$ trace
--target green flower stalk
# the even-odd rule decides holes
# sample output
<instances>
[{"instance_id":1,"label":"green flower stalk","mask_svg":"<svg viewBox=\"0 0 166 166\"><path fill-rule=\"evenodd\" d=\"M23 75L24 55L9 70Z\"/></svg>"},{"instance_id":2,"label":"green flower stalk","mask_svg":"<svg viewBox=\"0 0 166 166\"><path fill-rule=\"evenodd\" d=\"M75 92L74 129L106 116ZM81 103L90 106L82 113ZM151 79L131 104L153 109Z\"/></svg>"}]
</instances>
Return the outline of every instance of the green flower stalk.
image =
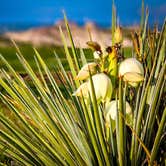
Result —
<instances>
[{"instance_id":1,"label":"green flower stalk","mask_svg":"<svg viewBox=\"0 0 166 166\"><path fill-rule=\"evenodd\" d=\"M114 45L113 47L108 47L106 51L108 52L108 61L109 65L108 68L108 72L110 76L114 87L115 87L115 84L117 76L117 49Z\"/></svg>"},{"instance_id":2,"label":"green flower stalk","mask_svg":"<svg viewBox=\"0 0 166 166\"><path fill-rule=\"evenodd\" d=\"M112 47L108 47L106 50L108 53L108 64L109 62L108 71L109 72L112 82L113 82L113 86L115 87L117 75L117 71L118 59L118 50L119 48L117 47L121 46L122 40L123 42L123 37L122 32L120 27L118 26L115 30L113 35L112 33L114 40L114 42Z\"/></svg>"}]
</instances>

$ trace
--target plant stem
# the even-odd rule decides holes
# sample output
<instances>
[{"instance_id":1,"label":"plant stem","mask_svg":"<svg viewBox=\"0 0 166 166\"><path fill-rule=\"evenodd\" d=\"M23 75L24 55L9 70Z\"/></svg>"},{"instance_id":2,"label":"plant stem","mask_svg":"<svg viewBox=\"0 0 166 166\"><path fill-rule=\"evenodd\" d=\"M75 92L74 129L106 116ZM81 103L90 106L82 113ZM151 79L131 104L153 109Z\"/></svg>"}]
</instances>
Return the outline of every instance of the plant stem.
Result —
<instances>
[{"instance_id":1,"label":"plant stem","mask_svg":"<svg viewBox=\"0 0 166 166\"><path fill-rule=\"evenodd\" d=\"M150 161L150 165L153 165L153 163L156 158L157 153L158 151L159 145L161 138L161 137L163 133L162 134L165 125L166 119L166 107L165 107L162 117L158 130L156 136L153 147L151 153Z\"/></svg>"},{"instance_id":2,"label":"plant stem","mask_svg":"<svg viewBox=\"0 0 166 166\"><path fill-rule=\"evenodd\" d=\"M119 107L119 146L118 150L119 160L119 165L121 166L125 165L125 161L124 160L125 158L124 153L125 155L124 143L125 139L124 141L124 117L123 98L122 83L122 78L120 78L119 81L119 105L118 103Z\"/></svg>"}]
</instances>

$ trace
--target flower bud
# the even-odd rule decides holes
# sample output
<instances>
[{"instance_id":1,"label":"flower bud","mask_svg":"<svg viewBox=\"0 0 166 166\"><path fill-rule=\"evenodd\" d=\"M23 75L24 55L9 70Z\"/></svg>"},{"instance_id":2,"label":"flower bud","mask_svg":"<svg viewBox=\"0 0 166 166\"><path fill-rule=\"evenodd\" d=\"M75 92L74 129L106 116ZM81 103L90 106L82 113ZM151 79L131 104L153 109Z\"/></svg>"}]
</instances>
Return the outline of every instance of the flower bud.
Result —
<instances>
[{"instance_id":1,"label":"flower bud","mask_svg":"<svg viewBox=\"0 0 166 166\"><path fill-rule=\"evenodd\" d=\"M86 44L94 51L101 51L101 47L97 42L93 41L88 41Z\"/></svg>"},{"instance_id":2,"label":"flower bud","mask_svg":"<svg viewBox=\"0 0 166 166\"><path fill-rule=\"evenodd\" d=\"M88 78L89 78L89 69L91 73L92 74L96 73L96 69L97 63L93 62L89 63L88 63L83 66L76 77L77 80L84 80Z\"/></svg>"},{"instance_id":3,"label":"flower bud","mask_svg":"<svg viewBox=\"0 0 166 166\"><path fill-rule=\"evenodd\" d=\"M114 39L115 43L121 43L123 39L121 28L118 26L115 31L114 35Z\"/></svg>"},{"instance_id":4,"label":"flower bud","mask_svg":"<svg viewBox=\"0 0 166 166\"><path fill-rule=\"evenodd\" d=\"M111 98L113 89L111 80L107 75L103 73L98 73L100 74L96 74L92 76L92 79L95 91L97 101L109 101ZM91 97L92 95L90 80L88 82L88 88L90 92Z\"/></svg>"},{"instance_id":5,"label":"flower bud","mask_svg":"<svg viewBox=\"0 0 166 166\"><path fill-rule=\"evenodd\" d=\"M101 52L99 51L94 51L93 53L94 59L100 59L101 57Z\"/></svg>"},{"instance_id":6,"label":"flower bud","mask_svg":"<svg viewBox=\"0 0 166 166\"><path fill-rule=\"evenodd\" d=\"M138 82L143 81L144 77L144 72L143 65L135 58L128 58L126 59L122 62L121 63L119 67L119 74L120 78L122 75L125 82L126 81L132 86L136 87L138 84Z\"/></svg>"},{"instance_id":7,"label":"flower bud","mask_svg":"<svg viewBox=\"0 0 166 166\"><path fill-rule=\"evenodd\" d=\"M105 110L106 116L105 117L106 121L106 125L109 126L110 122L110 116L111 118L111 119L115 120L116 118L117 105L116 100L114 100L108 103L107 104ZM132 112L131 109L131 108L128 102L126 102L126 114L130 114ZM119 106L119 100L117 101L118 103Z\"/></svg>"}]
</instances>

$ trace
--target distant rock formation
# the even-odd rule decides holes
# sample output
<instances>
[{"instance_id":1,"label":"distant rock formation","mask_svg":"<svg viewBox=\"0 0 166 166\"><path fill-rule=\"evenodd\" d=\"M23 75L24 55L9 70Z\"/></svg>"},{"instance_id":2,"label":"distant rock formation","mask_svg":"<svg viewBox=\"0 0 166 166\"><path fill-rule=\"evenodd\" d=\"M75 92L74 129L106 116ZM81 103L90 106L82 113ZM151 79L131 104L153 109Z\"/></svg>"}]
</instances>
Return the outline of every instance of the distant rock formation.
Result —
<instances>
[{"instance_id":1,"label":"distant rock formation","mask_svg":"<svg viewBox=\"0 0 166 166\"><path fill-rule=\"evenodd\" d=\"M63 45L60 34L59 29L59 27L61 27L63 32L64 32L68 46L70 46L70 40L67 36L67 32L64 21L62 20L61 20L57 22L56 21L55 25L46 27L42 27L34 28L24 31L18 32L8 32L3 35L6 37L12 39L16 40L15 41L32 43L33 45L37 46L45 44L52 44L60 46ZM92 41L96 41L102 45L105 46L111 45L111 31L107 29L102 29L98 27L92 22L88 22L83 26L79 26L75 23L73 22L69 22L69 24L73 38L76 47L80 47L81 46L83 48L87 47L86 42L90 40L88 29L89 29L92 37ZM124 46L131 46L131 41L125 37L124 42Z\"/></svg>"}]
</instances>

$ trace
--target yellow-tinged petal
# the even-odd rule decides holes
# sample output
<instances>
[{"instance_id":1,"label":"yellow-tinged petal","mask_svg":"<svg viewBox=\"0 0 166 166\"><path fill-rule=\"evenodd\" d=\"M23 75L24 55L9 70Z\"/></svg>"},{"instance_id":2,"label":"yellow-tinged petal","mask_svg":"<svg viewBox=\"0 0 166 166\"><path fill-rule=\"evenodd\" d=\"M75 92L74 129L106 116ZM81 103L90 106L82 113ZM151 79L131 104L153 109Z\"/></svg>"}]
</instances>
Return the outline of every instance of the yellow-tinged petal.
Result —
<instances>
[{"instance_id":1,"label":"yellow-tinged petal","mask_svg":"<svg viewBox=\"0 0 166 166\"><path fill-rule=\"evenodd\" d=\"M132 72L129 72L125 73L123 77L124 79L125 80L129 82L139 82L144 80L144 78L142 74L138 73L134 72L136 73Z\"/></svg>"},{"instance_id":2,"label":"yellow-tinged petal","mask_svg":"<svg viewBox=\"0 0 166 166\"><path fill-rule=\"evenodd\" d=\"M125 82L126 81L132 86L137 86L140 81L143 81L144 77L144 72L143 65L135 58L128 58L126 59L122 62L121 63L119 67L119 74L120 78L122 75Z\"/></svg>"},{"instance_id":3,"label":"yellow-tinged petal","mask_svg":"<svg viewBox=\"0 0 166 166\"><path fill-rule=\"evenodd\" d=\"M88 89L87 82L84 83L80 85L80 87L71 95L82 97L88 97Z\"/></svg>"},{"instance_id":4,"label":"yellow-tinged petal","mask_svg":"<svg viewBox=\"0 0 166 166\"><path fill-rule=\"evenodd\" d=\"M83 66L76 77L76 80L84 80L88 78L89 78L89 69L91 73L92 74L96 73L96 69L97 63L93 62L89 63L88 63Z\"/></svg>"}]
</instances>

